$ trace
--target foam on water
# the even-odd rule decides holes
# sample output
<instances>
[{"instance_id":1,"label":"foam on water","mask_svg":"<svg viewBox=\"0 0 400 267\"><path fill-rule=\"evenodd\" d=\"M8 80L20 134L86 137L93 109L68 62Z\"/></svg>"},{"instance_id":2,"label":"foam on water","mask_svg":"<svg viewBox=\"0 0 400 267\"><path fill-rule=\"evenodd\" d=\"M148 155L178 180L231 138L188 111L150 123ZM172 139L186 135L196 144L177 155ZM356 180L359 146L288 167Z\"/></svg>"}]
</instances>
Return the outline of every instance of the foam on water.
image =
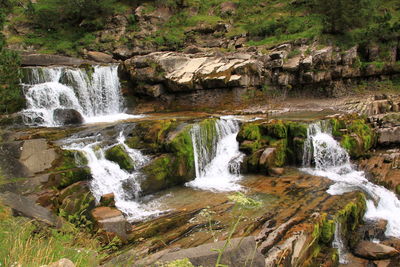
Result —
<instances>
[{"instance_id":1,"label":"foam on water","mask_svg":"<svg viewBox=\"0 0 400 267\"><path fill-rule=\"evenodd\" d=\"M63 149L81 151L86 156L91 172L93 178L90 183L91 191L98 203L102 195L113 193L115 198L115 204L118 209L124 213L129 221L137 221L142 220L150 216L154 216L161 213L157 208L159 204L155 201L149 204L144 204L140 202L139 194L141 190L139 182L139 178L143 175L139 169L149 161L148 157L143 155L140 151L129 148L125 143L125 138L121 132L117 141L118 142L112 146L121 144L125 148L135 164L135 171L129 172L122 169L114 162L110 161L105 158L105 152L110 146L102 148L101 135L94 138L78 139L68 140L69 144L64 146Z\"/></svg>"},{"instance_id":2,"label":"foam on water","mask_svg":"<svg viewBox=\"0 0 400 267\"><path fill-rule=\"evenodd\" d=\"M384 219L388 221L387 228L385 234L388 236L400 237L400 202L394 193L381 186L376 185L367 180L364 171L359 171L351 164L349 155L331 135L329 127L324 127L324 123L317 123L309 126L308 133L308 138L305 143L303 165L306 166L302 170L313 175L326 177L335 182L327 192L333 195L338 195L356 190L360 190L366 193L369 199L367 201L367 211L365 215L365 219L375 220L378 219ZM316 163L314 168L310 168L312 160Z\"/></svg>"},{"instance_id":3,"label":"foam on water","mask_svg":"<svg viewBox=\"0 0 400 267\"><path fill-rule=\"evenodd\" d=\"M240 164L243 158L243 154L239 150L239 145L236 139L236 137L239 131L239 121L228 118L222 118L217 120L215 125L217 135L214 137L211 152L206 149L207 145L202 137L205 134L201 132L208 129L201 129L200 125L195 125L191 131L194 153L196 176L195 180L188 183L185 185L198 189L214 191L236 191L241 189L241 187L237 182L241 179L240 172Z\"/></svg>"},{"instance_id":4,"label":"foam on water","mask_svg":"<svg viewBox=\"0 0 400 267\"><path fill-rule=\"evenodd\" d=\"M25 69L25 74L23 86L25 95L27 102L27 108L22 113L26 124L52 127L61 125L53 118L53 114L56 109L74 109L81 113L86 123L110 122L127 119L137 118L137 116L125 114L123 112L123 104L118 75L118 65L114 65L104 66L95 66L90 70L79 68L55 67L49 67L45 68L39 67Z\"/></svg>"}]
</instances>

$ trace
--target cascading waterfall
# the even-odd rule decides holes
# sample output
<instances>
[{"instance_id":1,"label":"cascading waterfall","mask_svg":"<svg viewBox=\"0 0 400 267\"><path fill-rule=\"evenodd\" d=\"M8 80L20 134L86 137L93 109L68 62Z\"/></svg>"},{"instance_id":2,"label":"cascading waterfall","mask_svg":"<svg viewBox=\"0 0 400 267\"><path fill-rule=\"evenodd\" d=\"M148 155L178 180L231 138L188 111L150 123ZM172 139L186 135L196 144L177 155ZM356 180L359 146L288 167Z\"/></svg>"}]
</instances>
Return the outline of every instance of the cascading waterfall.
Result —
<instances>
[{"instance_id":1,"label":"cascading waterfall","mask_svg":"<svg viewBox=\"0 0 400 267\"><path fill-rule=\"evenodd\" d=\"M236 139L239 129L239 124L237 120L221 118L215 122L215 127L216 133L211 140L211 144L207 144L204 136L209 136L210 129L202 128L198 125L194 126L191 131L194 153L196 175L196 179L186 184L188 186L204 190L219 191L233 191L240 190L241 186L236 182L241 179L240 172L240 164L243 158L243 154L239 150L239 145Z\"/></svg>"},{"instance_id":2,"label":"cascading waterfall","mask_svg":"<svg viewBox=\"0 0 400 267\"><path fill-rule=\"evenodd\" d=\"M83 152L88 160L88 166L90 167L93 178L90 183L91 191L97 201L105 194L114 193L115 204L118 209L124 213L129 221L137 221L161 213L157 208L157 202L147 205L140 203L139 198L139 194L141 190L139 180L142 174L139 169L148 162L149 158L145 156L138 150L129 148L125 143L125 138L121 131L116 145L122 144L135 164L135 171L130 173L120 168L117 163L110 161L105 158L105 152L109 147L101 148L102 141L100 135L94 138L84 138L68 140L71 144L64 146L63 149L80 151Z\"/></svg>"},{"instance_id":3,"label":"cascading waterfall","mask_svg":"<svg viewBox=\"0 0 400 267\"><path fill-rule=\"evenodd\" d=\"M304 171L313 175L326 177L335 182L327 192L333 195L338 195L357 190L361 190L367 194L370 199L367 200L367 211L365 215L365 219L373 220L380 219L385 219L388 223L387 228L385 233L387 236L400 237L400 202L394 193L383 187L374 184L368 181L363 171L357 171L351 163L349 155L331 135L329 127L324 127L325 123L316 123L310 125L308 129L308 139L304 147L304 156L303 165L305 166ZM310 164L313 159L315 163L315 167L311 169Z\"/></svg>"},{"instance_id":4,"label":"cascading waterfall","mask_svg":"<svg viewBox=\"0 0 400 267\"><path fill-rule=\"evenodd\" d=\"M347 264L348 262L346 255L346 248L344 243L343 242L341 231L341 224L340 222L336 222L335 227L334 239L332 242L332 247L337 249L338 253L339 261L340 264Z\"/></svg>"},{"instance_id":5,"label":"cascading waterfall","mask_svg":"<svg viewBox=\"0 0 400 267\"><path fill-rule=\"evenodd\" d=\"M23 82L23 86L27 103L27 109L22 112L24 116L24 120L27 125L54 126L59 126L57 121L54 120L53 114L56 109L74 109L83 115L85 122L89 123L92 122L111 121L133 117L132 115L122 114L123 106L118 75L118 65L109 65L107 66L95 66L87 69L62 67L44 68L37 67L24 69L25 76Z\"/></svg>"}]
</instances>

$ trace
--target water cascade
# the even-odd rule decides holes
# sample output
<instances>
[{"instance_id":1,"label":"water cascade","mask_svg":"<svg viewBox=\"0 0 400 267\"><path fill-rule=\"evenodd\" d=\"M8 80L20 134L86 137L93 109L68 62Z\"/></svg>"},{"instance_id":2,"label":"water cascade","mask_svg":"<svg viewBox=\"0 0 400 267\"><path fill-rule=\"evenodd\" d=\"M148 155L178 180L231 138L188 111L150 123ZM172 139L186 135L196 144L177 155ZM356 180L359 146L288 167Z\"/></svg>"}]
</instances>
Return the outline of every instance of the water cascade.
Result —
<instances>
[{"instance_id":1,"label":"water cascade","mask_svg":"<svg viewBox=\"0 0 400 267\"><path fill-rule=\"evenodd\" d=\"M340 264L347 264L348 262L346 255L346 247L343 241L342 235L341 232L341 224L340 222L336 222L335 227L334 239L332 243L332 247L337 249L338 253L339 261Z\"/></svg>"},{"instance_id":2,"label":"water cascade","mask_svg":"<svg viewBox=\"0 0 400 267\"><path fill-rule=\"evenodd\" d=\"M27 102L27 108L22 113L24 116L24 120L27 125L54 126L59 126L53 115L54 111L58 109L73 109L81 113L86 123L105 121L111 121L132 117L123 113L123 103L120 88L120 84L118 76L118 65L109 65L107 66L93 66L86 69L80 68L54 67L42 68L43 67L24 68L23 88Z\"/></svg>"},{"instance_id":3,"label":"water cascade","mask_svg":"<svg viewBox=\"0 0 400 267\"><path fill-rule=\"evenodd\" d=\"M102 143L100 135L93 137L74 139L68 140L69 144L64 146L63 149L82 151L88 160L88 166L90 167L93 178L90 183L91 191L98 202L104 194L114 193L115 204L118 209L124 213L129 221L138 221L150 216L159 214L161 212L157 208L157 203L153 202L148 205L140 203L139 194L141 190L139 182L139 178L143 175L139 169L148 162L149 158L145 156L138 150L129 148L125 143L125 138L121 132L117 139L117 143L112 146L122 144L135 164L135 171L128 172L120 168L117 163L110 161L105 158L105 152L110 146L106 147L101 147Z\"/></svg>"},{"instance_id":4,"label":"water cascade","mask_svg":"<svg viewBox=\"0 0 400 267\"><path fill-rule=\"evenodd\" d=\"M368 181L363 171L359 171L351 164L349 155L332 136L329 128L326 123L317 123L309 126L308 131L308 139L305 143L303 164L305 167L302 171L318 176L326 177L335 182L327 192L333 195L339 195L348 192L360 190L366 193L369 199L367 201L367 211L365 215L365 219L373 220L380 219L385 219L388 223L385 234L388 236L400 237L400 202L394 193L381 186L376 185ZM315 163L315 168L310 167L312 159Z\"/></svg>"},{"instance_id":5,"label":"water cascade","mask_svg":"<svg viewBox=\"0 0 400 267\"><path fill-rule=\"evenodd\" d=\"M226 119L222 118L215 121L215 134L212 133L213 129L196 125L192 129L191 133L194 151L194 155L196 175L196 179L186 184L189 186L203 190L220 191L233 191L240 190L241 186L236 182L241 179L240 172L240 164L243 158L243 154L239 150L239 145L236 139L239 129L239 121L232 119ZM205 137L212 135L212 140L208 140Z\"/></svg>"}]
</instances>

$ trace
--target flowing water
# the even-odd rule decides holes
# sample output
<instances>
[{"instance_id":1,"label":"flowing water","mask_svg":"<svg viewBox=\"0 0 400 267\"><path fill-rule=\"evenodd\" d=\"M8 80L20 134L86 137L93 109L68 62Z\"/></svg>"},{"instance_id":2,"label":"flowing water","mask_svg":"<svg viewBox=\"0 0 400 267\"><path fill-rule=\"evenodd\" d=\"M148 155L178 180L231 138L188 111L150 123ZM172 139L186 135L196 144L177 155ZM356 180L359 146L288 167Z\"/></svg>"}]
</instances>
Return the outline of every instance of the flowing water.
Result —
<instances>
[{"instance_id":1,"label":"flowing water","mask_svg":"<svg viewBox=\"0 0 400 267\"><path fill-rule=\"evenodd\" d=\"M332 247L337 249L338 251L339 263L342 264L348 264L348 261L346 255L346 251L347 253L346 247L343 241L341 230L341 226L340 222L336 222L335 227L334 239L332 243Z\"/></svg>"},{"instance_id":2,"label":"flowing water","mask_svg":"<svg viewBox=\"0 0 400 267\"><path fill-rule=\"evenodd\" d=\"M239 145L236 139L239 129L239 124L238 120L221 118L215 122L216 133L212 138L211 144L205 143L205 136L209 136L210 129L200 127L198 124L193 127L191 132L194 151L194 155L196 175L196 179L186 184L197 189L216 191L236 191L242 188L237 182L241 179L240 172L240 164L243 158L243 154L239 150Z\"/></svg>"},{"instance_id":3,"label":"flowing water","mask_svg":"<svg viewBox=\"0 0 400 267\"><path fill-rule=\"evenodd\" d=\"M54 119L53 114L56 109L73 109L81 113L86 123L114 121L134 117L131 115L123 114L123 104L118 75L118 65L109 65L107 66L94 66L88 69L60 67L49 67L45 68L39 67L24 69L25 76L23 80L23 85L25 96L27 103L27 108L22 112L26 125L53 126L60 126L58 122Z\"/></svg>"},{"instance_id":4,"label":"flowing water","mask_svg":"<svg viewBox=\"0 0 400 267\"><path fill-rule=\"evenodd\" d=\"M139 181L143 175L140 170L150 159L137 150L129 148L125 143L125 137L121 131L116 143L110 146L101 147L103 144L102 137L98 135L94 137L80 138L73 138L66 141L70 144L64 146L63 149L79 151L83 152L88 160L88 165L91 169L91 173L93 178L90 183L91 191L98 202L102 196L110 193L114 194L116 207L125 214L128 221L136 221L141 220L150 216L159 214L160 212L157 208L158 204L156 201L146 205L141 202L139 195L141 190ZM135 171L131 172L121 169L117 163L110 161L105 158L105 150L115 145L121 145L124 147L135 164Z\"/></svg>"},{"instance_id":5,"label":"flowing water","mask_svg":"<svg viewBox=\"0 0 400 267\"><path fill-rule=\"evenodd\" d=\"M326 177L335 182L327 192L333 195L339 195L348 192L360 190L366 193L369 199L367 201L367 211L365 215L365 219L375 220L378 219L384 219L388 221L387 228L385 234L388 236L400 237L400 202L394 193L381 186L376 185L368 181L363 171L359 171L351 164L349 155L332 136L329 128L326 123L318 123L309 125L308 134L308 140L305 142L303 163L305 167L303 170L313 175ZM315 168L310 168L312 160L315 164Z\"/></svg>"}]
</instances>

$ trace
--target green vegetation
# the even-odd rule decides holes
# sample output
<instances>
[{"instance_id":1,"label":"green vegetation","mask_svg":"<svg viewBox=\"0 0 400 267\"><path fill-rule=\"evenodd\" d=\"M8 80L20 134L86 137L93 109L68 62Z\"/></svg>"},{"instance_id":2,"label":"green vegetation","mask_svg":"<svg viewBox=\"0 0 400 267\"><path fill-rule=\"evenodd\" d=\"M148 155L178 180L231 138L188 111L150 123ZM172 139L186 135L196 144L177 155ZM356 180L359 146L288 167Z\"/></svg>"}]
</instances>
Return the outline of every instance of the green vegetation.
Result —
<instances>
[{"instance_id":1,"label":"green vegetation","mask_svg":"<svg viewBox=\"0 0 400 267\"><path fill-rule=\"evenodd\" d=\"M19 85L20 74L19 67L20 63L18 54L12 51L8 50L4 48L5 44L5 38L1 32L3 29L6 13L7 15L11 8L11 2L7 0L0 1L0 114L4 114L13 113L18 111L23 108L25 104L21 89Z\"/></svg>"},{"instance_id":2,"label":"green vegetation","mask_svg":"<svg viewBox=\"0 0 400 267\"><path fill-rule=\"evenodd\" d=\"M91 266L97 265L96 254L100 250L100 246L96 238L94 238L83 232L78 231L72 224L65 223L62 229L57 230L43 227L33 222L21 217L12 217L11 212L0 203L0 266L12 266L17 265L31 267L35 267L51 263L63 258L67 258L74 262L78 267Z\"/></svg>"}]
</instances>

